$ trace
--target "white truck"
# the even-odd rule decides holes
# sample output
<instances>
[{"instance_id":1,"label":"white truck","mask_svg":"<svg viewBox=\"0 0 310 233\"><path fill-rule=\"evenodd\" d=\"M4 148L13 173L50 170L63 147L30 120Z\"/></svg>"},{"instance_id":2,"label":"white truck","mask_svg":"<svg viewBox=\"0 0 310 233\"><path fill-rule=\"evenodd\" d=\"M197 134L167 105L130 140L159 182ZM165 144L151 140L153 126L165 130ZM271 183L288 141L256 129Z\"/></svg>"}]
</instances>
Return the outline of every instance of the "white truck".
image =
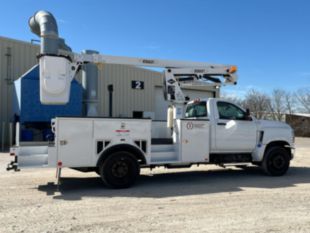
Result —
<instances>
[{"instance_id":1,"label":"white truck","mask_svg":"<svg viewBox=\"0 0 310 233\"><path fill-rule=\"evenodd\" d=\"M274 176L279 176L285 174L294 155L294 132L289 125L279 122L258 120L251 116L249 112L231 102L216 98L189 100L185 97L182 91L182 86L205 85L221 86L223 78L226 84L237 84L236 66L216 65L204 63L172 61L152 59L107 56L98 54L78 54L70 53L66 56L60 54L40 53L40 94L41 102L47 104L65 104L68 100L71 81L75 76L81 65L85 63L92 63L96 64L105 63L160 67L164 68L164 83L163 87L166 100L171 102L171 106L167 112L167 131L163 134L163 128L150 119L83 117L58 117L52 120L52 129L55 134L55 140L48 146L35 146L27 147L18 145L18 130L17 134L17 145L11 149L11 155L16 157L8 166L8 170L26 167L56 167L59 179L61 168L67 167L82 171L94 171L98 173L106 185L115 188L127 188L134 184L140 172L140 168L153 168L159 166L163 166L167 168L178 168L189 167L196 164L237 165L253 164L262 167L267 174Z\"/></svg>"},{"instance_id":2,"label":"white truck","mask_svg":"<svg viewBox=\"0 0 310 233\"><path fill-rule=\"evenodd\" d=\"M279 176L285 174L289 167L290 161L293 157L294 136L291 127L281 122L257 120L241 108L230 102L215 98L208 99L191 101L187 104L184 118L174 119L173 126L173 132L171 138L152 138L152 132L157 130L150 119L85 118L60 117L53 120L53 130L55 134L55 142L47 148L39 145L36 149L27 147L17 147L12 151L16 157L15 165L19 167L29 167L37 166L62 168L67 167L83 171L96 171L108 186L116 188L123 188L131 186L135 181L140 172L140 168L153 168L159 166L170 168L190 167L195 164L237 165L254 164L262 167L267 174L274 176ZM26 152L32 150L32 155Z\"/></svg>"}]
</instances>

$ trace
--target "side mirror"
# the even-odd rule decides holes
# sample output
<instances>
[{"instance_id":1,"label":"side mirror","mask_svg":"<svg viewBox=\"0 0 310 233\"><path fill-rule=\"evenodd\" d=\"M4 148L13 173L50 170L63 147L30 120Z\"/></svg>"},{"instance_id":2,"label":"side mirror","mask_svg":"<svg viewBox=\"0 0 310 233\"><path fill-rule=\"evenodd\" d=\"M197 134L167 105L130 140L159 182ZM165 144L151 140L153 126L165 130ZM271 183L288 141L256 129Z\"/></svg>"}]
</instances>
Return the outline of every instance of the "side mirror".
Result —
<instances>
[{"instance_id":1,"label":"side mirror","mask_svg":"<svg viewBox=\"0 0 310 233\"><path fill-rule=\"evenodd\" d=\"M246 114L245 119L251 121L252 119L251 114L250 116L250 111L247 107L246 112Z\"/></svg>"},{"instance_id":2,"label":"side mirror","mask_svg":"<svg viewBox=\"0 0 310 233\"><path fill-rule=\"evenodd\" d=\"M250 111L247 107L246 112L246 116L250 116Z\"/></svg>"}]
</instances>

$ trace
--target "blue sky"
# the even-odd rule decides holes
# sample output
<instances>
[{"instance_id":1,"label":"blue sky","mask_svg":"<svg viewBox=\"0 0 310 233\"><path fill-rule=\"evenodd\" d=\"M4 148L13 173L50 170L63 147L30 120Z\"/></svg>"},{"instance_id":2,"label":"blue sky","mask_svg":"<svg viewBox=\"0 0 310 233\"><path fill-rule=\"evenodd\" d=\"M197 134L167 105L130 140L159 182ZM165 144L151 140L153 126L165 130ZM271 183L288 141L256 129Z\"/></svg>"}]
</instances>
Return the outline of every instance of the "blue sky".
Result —
<instances>
[{"instance_id":1,"label":"blue sky","mask_svg":"<svg viewBox=\"0 0 310 233\"><path fill-rule=\"evenodd\" d=\"M249 88L256 88L262 91L269 92L274 88L280 88L293 91L303 87L310 87L310 1L304 0L192 0L185 1L177 0L128 1L114 0L109 1L99 0L52 1L43 0L39 1L31 0L11 0L1 2L2 8L0 19L0 35L17 39L29 41L37 37L30 32L27 23L28 19L36 10L48 10L54 14L58 22L60 34L73 49L78 52L84 49L95 49L104 54L186 60L202 61L225 64L236 64L239 69L239 82L237 86L223 88L224 92L242 96Z\"/></svg>"}]
</instances>

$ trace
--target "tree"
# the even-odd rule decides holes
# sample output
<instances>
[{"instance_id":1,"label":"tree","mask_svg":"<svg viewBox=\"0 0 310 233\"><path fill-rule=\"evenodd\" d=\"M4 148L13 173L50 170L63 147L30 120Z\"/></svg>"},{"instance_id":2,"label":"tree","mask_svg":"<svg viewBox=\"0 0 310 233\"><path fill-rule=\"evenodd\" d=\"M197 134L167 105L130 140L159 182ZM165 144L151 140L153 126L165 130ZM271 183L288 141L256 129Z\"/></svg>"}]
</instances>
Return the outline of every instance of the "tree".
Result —
<instances>
[{"instance_id":1,"label":"tree","mask_svg":"<svg viewBox=\"0 0 310 233\"><path fill-rule=\"evenodd\" d=\"M270 106L271 114L274 120L276 120L281 121L286 111L285 102L286 93L284 90L278 89L274 89L272 92L270 100Z\"/></svg>"},{"instance_id":2,"label":"tree","mask_svg":"<svg viewBox=\"0 0 310 233\"><path fill-rule=\"evenodd\" d=\"M285 108L287 113L291 115L292 114L294 113L296 108L295 105L296 107L296 102L294 96L291 92L286 91L285 94Z\"/></svg>"},{"instance_id":3,"label":"tree","mask_svg":"<svg viewBox=\"0 0 310 233\"><path fill-rule=\"evenodd\" d=\"M297 100L299 104L299 107L301 112L310 113L310 88L301 88L303 89L299 89L295 94Z\"/></svg>"},{"instance_id":4,"label":"tree","mask_svg":"<svg viewBox=\"0 0 310 233\"><path fill-rule=\"evenodd\" d=\"M256 118L261 119L266 117L266 113L270 112L271 101L269 96L266 94L254 89L250 89L245 96L244 103L244 107L250 109L250 110Z\"/></svg>"},{"instance_id":5,"label":"tree","mask_svg":"<svg viewBox=\"0 0 310 233\"><path fill-rule=\"evenodd\" d=\"M222 92L221 97L222 98L236 104L240 106L243 106L243 99L234 95L230 95L224 92Z\"/></svg>"}]
</instances>

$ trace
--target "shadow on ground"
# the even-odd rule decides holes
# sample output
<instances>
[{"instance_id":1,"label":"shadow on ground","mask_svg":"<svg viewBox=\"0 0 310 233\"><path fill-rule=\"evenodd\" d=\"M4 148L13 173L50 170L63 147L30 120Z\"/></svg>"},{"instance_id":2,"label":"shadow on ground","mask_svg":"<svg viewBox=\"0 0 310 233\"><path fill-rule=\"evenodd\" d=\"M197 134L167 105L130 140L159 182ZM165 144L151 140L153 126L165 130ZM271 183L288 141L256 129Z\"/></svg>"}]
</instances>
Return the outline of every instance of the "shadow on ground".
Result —
<instances>
[{"instance_id":1,"label":"shadow on ground","mask_svg":"<svg viewBox=\"0 0 310 233\"><path fill-rule=\"evenodd\" d=\"M264 175L260 169L256 167L250 167L244 170L238 170L226 169L218 170L186 171L170 173L163 173L152 175L141 175L134 187L128 189L116 190L106 188L99 177L83 178L73 177L75 178L62 178L62 182L58 191L56 186L53 182L38 186L38 190L44 192L48 195L53 195L55 199L72 200L79 200L85 197L134 197L159 198L217 193L224 192L235 192L242 191L242 188L250 187L257 188L269 188L273 189L287 187L293 187L298 184L306 183L310 183L310 168L304 167L291 167L287 174L281 177L271 177Z\"/></svg>"}]
</instances>

